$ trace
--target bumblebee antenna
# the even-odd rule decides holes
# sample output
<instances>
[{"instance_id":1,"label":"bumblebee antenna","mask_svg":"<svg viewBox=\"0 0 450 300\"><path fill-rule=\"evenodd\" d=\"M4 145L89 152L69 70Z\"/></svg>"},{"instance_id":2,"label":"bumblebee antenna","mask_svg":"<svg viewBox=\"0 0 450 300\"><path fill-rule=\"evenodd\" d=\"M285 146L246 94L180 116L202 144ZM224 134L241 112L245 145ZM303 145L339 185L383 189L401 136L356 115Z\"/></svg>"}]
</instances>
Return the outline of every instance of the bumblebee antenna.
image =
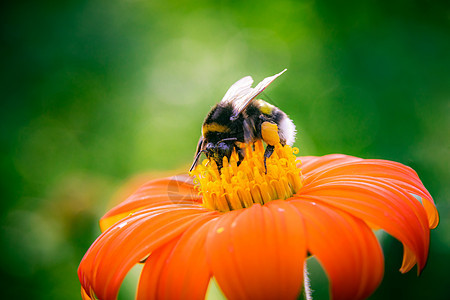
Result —
<instances>
[{"instance_id":1,"label":"bumblebee antenna","mask_svg":"<svg viewBox=\"0 0 450 300\"><path fill-rule=\"evenodd\" d=\"M268 99L270 104L272 104L276 106L279 106L279 104L270 97L269 96L267 92L263 91L262 93L264 96L264 97Z\"/></svg>"},{"instance_id":2,"label":"bumblebee antenna","mask_svg":"<svg viewBox=\"0 0 450 300\"><path fill-rule=\"evenodd\" d=\"M236 138L227 138L223 139L217 142L215 145L219 144L220 142L227 141L234 141L238 139Z\"/></svg>"},{"instance_id":3,"label":"bumblebee antenna","mask_svg":"<svg viewBox=\"0 0 450 300\"><path fill-rule=\"evenodd\" d=\"M202 153L204 153L208 151L206 150L202 150L198 152L193 162L193 163L190 168L189 171L190 172L194 169L197 164L200 157Z\"/></svg>"}]
</instances>

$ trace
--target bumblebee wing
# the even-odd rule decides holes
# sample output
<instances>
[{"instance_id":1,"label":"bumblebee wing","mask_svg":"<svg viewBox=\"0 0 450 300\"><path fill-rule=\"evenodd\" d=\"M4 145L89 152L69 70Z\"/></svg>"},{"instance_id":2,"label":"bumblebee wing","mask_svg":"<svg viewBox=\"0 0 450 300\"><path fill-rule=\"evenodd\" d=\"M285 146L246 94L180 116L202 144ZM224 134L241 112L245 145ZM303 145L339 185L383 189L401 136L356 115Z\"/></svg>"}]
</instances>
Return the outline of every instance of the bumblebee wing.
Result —
<instances>
[{"instance_id":1,"label":"bumblebee wing","mask_svg":"<svg viewBox=\"0 0 450 300\"><path fill-rule=\"evenodd\" d=\"M269 85L278 77L288 69L285 69L279 73L264 79L254 88L252 88L249 86L244 89L240 90L239 96L232 100L233 109L233 113L231 117L231 121L237 119L238 115L244 111L247 106L251 103L253 99L257 96ZM245 77L233 85L230 89L239 82L248 77ZM250 81L253 82L253 80Z\"/></svg>"},{"instance_id":2,"label":"bumblebee wing","mask_svg":"<svg viewBox=\"0 0 450 300\"><path fill-rule=\"evenodd\" d=\"M240 98L244 97L249 93L252 91L251 85L253 84L253 80L251 76L247 76L242 78L233 84L228 90L224 96L221 102L224 103L233 103L237 102Z\"/></svg>"}]
</instances>

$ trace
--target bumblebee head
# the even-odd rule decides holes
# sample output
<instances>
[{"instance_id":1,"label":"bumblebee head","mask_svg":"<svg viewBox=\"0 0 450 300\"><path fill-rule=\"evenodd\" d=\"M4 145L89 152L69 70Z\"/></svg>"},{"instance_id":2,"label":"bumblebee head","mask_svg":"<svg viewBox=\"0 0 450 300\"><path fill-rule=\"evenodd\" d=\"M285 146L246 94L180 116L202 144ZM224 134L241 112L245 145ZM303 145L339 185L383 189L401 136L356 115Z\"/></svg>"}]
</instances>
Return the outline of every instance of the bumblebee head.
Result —
<instances>
[{"instance_id":1,"label":"bumblebee head","mask_svg":"<svg viewBox=\"0 0 450 300\"><path fill-rule=\"evenodd\" d=\"M194 159L194 161L189 171L190 173L194 169L202 153L205 153L206 157L210 160L214 160L218 166L219 172L222 167L223 163L223 156L230 158L233 151L235 147L235 141L237 141L237 138L226 138L222 139L215 143L211 142L207 142L203 139L200 140L197 154Z\"/></svg>"},{"instance_id":2,"label":"bumblebee head","mask_svg":"<svg viewBox=\"0 0 450 300\"><path fill-rule=\"evenodd\" d=\"M234 144L237 139L238 138L228 138L220 140L216 143L208 142L205 147L205 151L204 151L208 159L213 159L216 163L219 169L222 167L223 161L223 157L228 157L229 159L231 155L234 148Z\"/></svg>"}]
</instances>

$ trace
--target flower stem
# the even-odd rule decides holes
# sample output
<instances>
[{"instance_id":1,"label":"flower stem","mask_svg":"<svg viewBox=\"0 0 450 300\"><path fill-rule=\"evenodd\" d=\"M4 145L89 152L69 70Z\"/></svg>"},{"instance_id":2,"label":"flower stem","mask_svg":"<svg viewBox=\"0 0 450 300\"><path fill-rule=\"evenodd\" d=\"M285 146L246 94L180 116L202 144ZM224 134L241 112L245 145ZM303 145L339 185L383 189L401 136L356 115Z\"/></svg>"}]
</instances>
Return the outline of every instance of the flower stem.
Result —
<instances>
[{"instance_id":1,"label":"flower stem","mask_svg":"<svg viewBox=\"0 0 450 300\"><path fill-rule=\"evenodd\" d=\"M312 292L310 284L309 273L308 274L307 264L305 260L304 269L304 292L305 300L313 300L312 296Z\"/></svg>"}]
</instances>

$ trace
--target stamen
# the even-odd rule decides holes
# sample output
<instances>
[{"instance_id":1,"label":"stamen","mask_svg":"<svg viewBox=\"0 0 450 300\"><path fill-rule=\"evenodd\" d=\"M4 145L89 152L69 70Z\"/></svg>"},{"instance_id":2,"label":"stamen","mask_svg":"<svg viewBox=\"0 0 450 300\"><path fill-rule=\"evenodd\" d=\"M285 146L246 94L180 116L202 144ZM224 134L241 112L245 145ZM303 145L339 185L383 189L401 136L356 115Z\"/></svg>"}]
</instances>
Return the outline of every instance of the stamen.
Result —
<instances>
[{"instance_id":1,"label":"stamen","mask_svg":"<svg viewBox=\"0 0 450 300\"><path fill-rule=\"evenodd\" d=\"M252 145L245 145L245 156L238 167L239 155L234 151L229 159L226 157L223 158L223 166L220 173L214 160L210 161L206 159L193 170L189 173L195 177L194 181L199 192L203 197L203 205L207 208L224 212L237 209L245 208L257 203L262 205L270 201L279 199L283 200L287 199L297 192L302 186L301 171L297 166L296 154L298 150L287 145L283 146L280 144L275 145L274 153L266 160L267 168L267 173L266 175L264 164L264 146L262 141L258 141Z\"/></svg>"}]
</instances>

